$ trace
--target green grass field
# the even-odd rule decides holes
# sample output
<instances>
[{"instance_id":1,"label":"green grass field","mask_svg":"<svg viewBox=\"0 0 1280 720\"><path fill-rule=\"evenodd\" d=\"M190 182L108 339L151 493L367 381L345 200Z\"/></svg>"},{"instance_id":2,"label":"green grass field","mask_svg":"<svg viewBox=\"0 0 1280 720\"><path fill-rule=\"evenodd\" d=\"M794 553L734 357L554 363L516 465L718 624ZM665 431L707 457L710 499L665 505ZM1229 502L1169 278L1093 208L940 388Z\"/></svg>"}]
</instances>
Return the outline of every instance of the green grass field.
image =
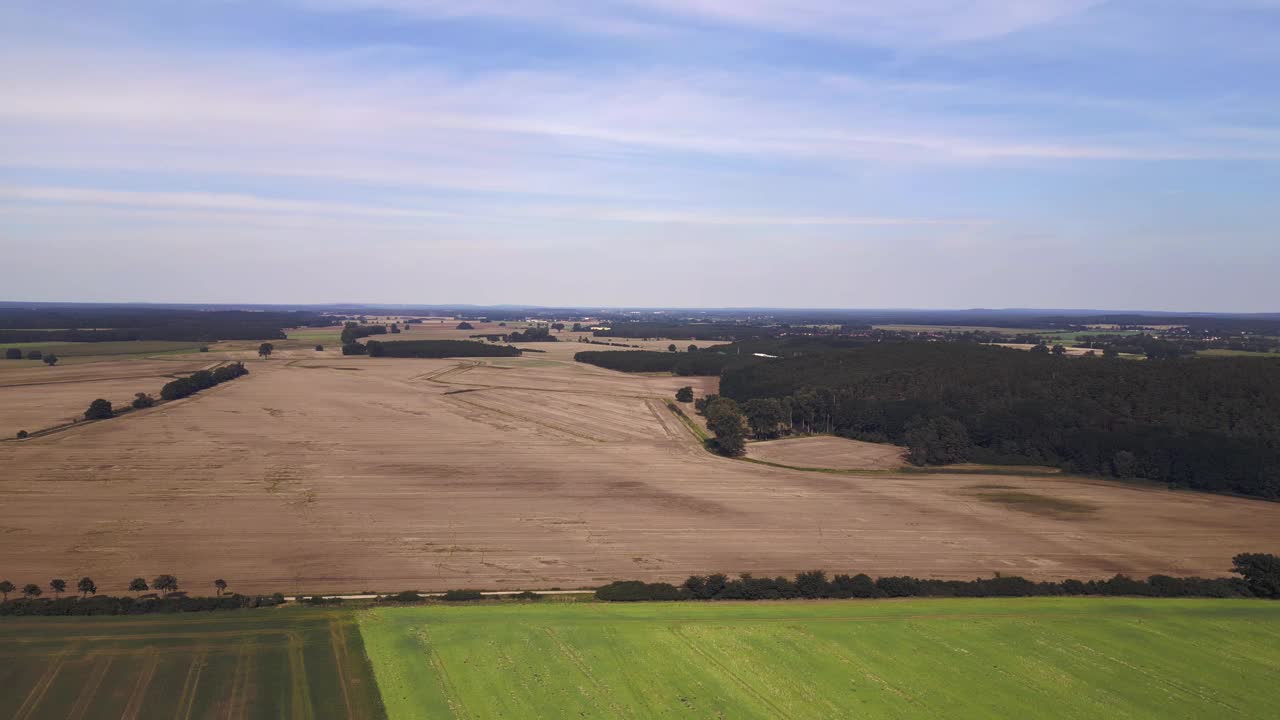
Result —
<instances>
[{"instance_id":1,"label":"green grass field","mask_svg":"<svg viewBox=\"0 0 1280 720\"><path fill-rule=\"evenodd\" d=\"M1280 702L1280 604L1250 601L1089 599L1063 599L677 604L564 604L384 609L361 613L359 622L390 720L414 718L771 718L1255 718L1273 717Z\"/></svg>"},{"instance_id":2,"label":"green grass field","mask_svg":"<svg viewBox=\"0 0 1280 720\"><path fill-rule=\"evenodd\" d=\"M293 608L168 616L84 618L0 618L0 694L5 700L0 714L17 718L384 718L352 613Z\"/></svg>"}]
</instances>

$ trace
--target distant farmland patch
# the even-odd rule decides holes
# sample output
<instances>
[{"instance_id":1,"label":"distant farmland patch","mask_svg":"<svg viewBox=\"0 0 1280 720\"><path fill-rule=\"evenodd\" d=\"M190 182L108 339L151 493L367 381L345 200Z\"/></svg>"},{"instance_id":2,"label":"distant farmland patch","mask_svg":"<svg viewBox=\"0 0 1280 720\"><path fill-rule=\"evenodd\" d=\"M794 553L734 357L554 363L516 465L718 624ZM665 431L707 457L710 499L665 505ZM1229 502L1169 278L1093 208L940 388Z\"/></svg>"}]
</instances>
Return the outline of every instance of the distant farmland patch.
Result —
<instances>
[{"instance_id":1,"label":"distant farmland patch","mask_svg":"<svg viewBox=\"0 0 1280 720\"><path fill-rule=\"evenodd\" d=\"M385 718L360 637L350 613L293 609L153 617L6 618L0 625L0 642L5 656L0 671L7 712L29 719L152 717L203 718Z\"/></svg>"}]
</instances>

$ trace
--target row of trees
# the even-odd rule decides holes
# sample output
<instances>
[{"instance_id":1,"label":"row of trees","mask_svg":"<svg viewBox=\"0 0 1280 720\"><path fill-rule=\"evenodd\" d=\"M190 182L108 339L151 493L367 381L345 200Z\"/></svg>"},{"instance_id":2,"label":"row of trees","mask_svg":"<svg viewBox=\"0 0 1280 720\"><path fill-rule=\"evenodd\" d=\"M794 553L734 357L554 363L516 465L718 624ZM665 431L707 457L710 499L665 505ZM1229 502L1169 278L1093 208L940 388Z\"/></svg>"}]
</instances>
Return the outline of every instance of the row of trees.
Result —
<instances>
[{"instance_id":1,"label":"row of trees","mask_svg":"<svg viewBox=\"0 0 1280 720\"><path fill-rule=\"evenodd\" d=\"M891 576L874 579L865 574L828 576L820 570L799 573L793 577L757 578L747 573L733 579L721 574L690 577L679 586L663 583L645 583L638 581L620 581L598 588L596 598L607 601L752 600L926 597L1128 596L1163 597L1248 597L1280 600L1280 557L1268 554L1245 553L1233 558L1232 573L1240 577L1207 578L1154 575L1143 580L1117 575L1107 580L1032 581L1018 576L998 576L965 581L926 579L907 576Z\"/></svg>"},{"instance_id":2,"label":"row of trees","mask_svg":"<svg viewBox=\"0 0 1280 720\"><path fill-rule=\"evenodd\" d=\"M161 398L166 401L174 400L187 397L201 391L235 379L248 374L248 370L243 363L237 362L220 366L211 371L207 370L198 371L185 378L179 378L164 385L161 390Z\"/></svg>"},{"instance_id":3,"label":"row of trees","mask_svg":"<svg viewBox=\"0 0 1280 720\"><path fill-rule=\"evenodd\" d=\"M142 593L153 588L164 593L178 592L179 582L176 576L169 574L162 574L155 577L149 585L145 578L138 577L131 580L127 588L129 592ZM86 575L77 582L77 590L82 598L97 594L98 588L94 580ZM59 598L67 589L67 580L55 577L48 582L49 589ZM23 596L27 598L38 598L44 593L40 585L30 582L21 588ZM9 595L18 589L14 583L8 580L0 580L0 597L5 601L9 601ZM222 595L228 587L228 583L222 579L218 579L213 582L217 595Z\"/></svg>"},{"instance_id":4,"label":"row of trees","mask_svg":"<svg viewBox=\"0 0 1280 720\"><path fill-rule=\"evenodd\" d=\"M372 357L427 358L472 357L512 357L521 355L521 350L510 346L490 345L484 343L464 340L425 340L394 342L382 342L371 340L362 346L365 352L359 352L352 348L352 352L348 352L348 346L343 347L344 354L367 354Z\"/></svg>"},{"instance_id":5,"label":"row of trees","mask_svg":"<svg viewBox=\"0 0 1280 720\"><path fill-rule=\"evenodd\" d=\"M1280 498L1280 364L1268 359L1238 358L1149 362L1048 356L1001 348L951 343L888 343L727 368L721 379L721 393L737 401L754 436L765 438L791 433L831 433L862 440L906 444L913 462L931 464L965 461L1045 464L1087 474L1147 478L1196 489Z\"/></svg>"},{"instance_id":6,"label":"row of trees","mask_svg":"<svg viewBox=\"0 0 1280 720\"><path fill-rule=\"evenodd\" d=\"M45 353L40 350L30 350L25 355L25 358L29 360L42 360L45 365L52 366L56 365L59 361L58 355L51 353ZM18 348L7 348L5 351L5 359L10 360L22 360L24 356L22 350Z\"/></svg>"}]
</instances>

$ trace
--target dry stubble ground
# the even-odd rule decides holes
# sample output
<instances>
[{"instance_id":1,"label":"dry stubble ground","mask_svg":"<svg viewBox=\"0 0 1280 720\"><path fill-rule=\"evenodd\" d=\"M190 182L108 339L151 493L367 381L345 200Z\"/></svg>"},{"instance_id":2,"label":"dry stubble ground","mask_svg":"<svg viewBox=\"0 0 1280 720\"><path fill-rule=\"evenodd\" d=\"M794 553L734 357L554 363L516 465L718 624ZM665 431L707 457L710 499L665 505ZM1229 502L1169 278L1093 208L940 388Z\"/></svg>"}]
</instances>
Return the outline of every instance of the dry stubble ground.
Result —
<instances>
[{"instance_id":1,"label":"dry stubble ground","mask_svg":"<svg viewBox=\"0 0 1280 720\"><path fill-rule=\"evenodd\" d=\"M693 572L789 573L807 569L965 578L999 572L1039 578L1100 577L1119 572L1221 575L1235 552L1280 548L1280 504L1059 477L804 472L711 457L663 404L680 385L693 384L700 393L715 390L712 379L630 376L571 362L579 343L537 345L548 353L483 361L349 358L299 349L249 364L253 374L190 399L34 440L0 443L0 574L22 583L92 574L104 591L118 592L133 576L172 572L197 591L222 576L240 591L349 591L402 589L576 587L622 578L678 580ZM416 328L401 339L466 335L448 328Z\"/></svg>"}]
</instances>

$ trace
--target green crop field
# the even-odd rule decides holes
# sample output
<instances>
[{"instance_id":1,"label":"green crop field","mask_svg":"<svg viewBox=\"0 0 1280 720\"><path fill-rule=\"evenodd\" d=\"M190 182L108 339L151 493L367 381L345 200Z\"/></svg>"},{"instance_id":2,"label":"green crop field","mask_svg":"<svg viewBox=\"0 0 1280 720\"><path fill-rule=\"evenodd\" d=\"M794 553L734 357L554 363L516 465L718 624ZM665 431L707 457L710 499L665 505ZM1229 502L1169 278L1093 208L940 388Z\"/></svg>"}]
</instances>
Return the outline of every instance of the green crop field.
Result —
<instances>
[{"instance_id":1,"label":"green crop field","mask_svg":"<svg viewBox=\"0 0 1280 720\"><path fill-rule=\"evenodd\" d=\"M0 714L17 718L384 718L352 613L291 608L181 615L87 618L0 618L0 686L5 702Z\"/></svg>"},{"instance_id":2,"label":"green crop field","mask_svg":"<svg viewBox=\"0 0 1280 720\"><path fill-rule=\"evenodd\" d=\"M289 608L155 616L92 618L0 618L0 683L4 714L17 718L426 718L837 718L1273 718L1280 699L1280 603L1264 601L1036 598L1030 599L608 604L591 602L493 603L344 610Z\"/></svg>"},{"instance_id":3,"label":"green crop field","mask_svg":"<svg viewBox=\"0 0 1280 720\"><path fill-rule=\"evenodd\" d=\"M850 718L854 717L1039 718L1274 718L1280 699L1280 604L1262 601L1041 599L675 604L564 604L382 609L360 613L361 630L390 720L414 718Z\"/></svg>"}]
</instances>

